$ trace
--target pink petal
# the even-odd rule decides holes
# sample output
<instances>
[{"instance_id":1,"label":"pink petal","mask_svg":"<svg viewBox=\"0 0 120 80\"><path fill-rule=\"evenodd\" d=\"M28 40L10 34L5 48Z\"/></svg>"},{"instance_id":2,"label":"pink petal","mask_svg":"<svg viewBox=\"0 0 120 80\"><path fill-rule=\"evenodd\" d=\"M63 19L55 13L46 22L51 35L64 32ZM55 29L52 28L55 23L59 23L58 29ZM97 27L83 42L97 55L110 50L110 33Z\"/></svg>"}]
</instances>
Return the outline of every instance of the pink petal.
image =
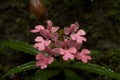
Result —
<instances>
[{"instance_id":1,"label":"pink petal","mask_svg":"<svg viewBox=\"0 0 120 80\"><path fill-rule=\"evenodd\" d=\"M64 55L66 52L66 50L65 50L61 48L60 47L59 51L61 55Z\"/></svg>"},{"instance_id":2,"label":"pink petal","mask_svg":"<svg viewBox=\"0 0 120 80\"><path fill-rule=\"evenodd\" d=\"M86 32L85 31L81 29L81 31L80 29L77 33L77 35L86 35Z\"/></svg>"},{"instance_id":3,"label":"pink petal","mask_svg":"<svg viewBox=\"0 0 120 80\"><path fill-rule=\"evenodd\" d=\"M47 57L47 62L46 60L47 64L51 64L54 60L54 58L52 57Z\"/></svg>"},{"instance_id":4,"label":"pink petal","mask_svg":"<svg viewBox=\"0 0 120 80\"><path fill-rule=\"evenodd\" d=\"M42 66L41 64L41 69L43 69L47 68L47 64L43 64Z\"/></svg>"},{"instance_id":5,"label":"pink petal","mask_svg":"<svg viewBox=\"0 0 120 80\"><path fill-rule=\"evenodd\" d=\"M79 49L82 45L82 44L75 42L77 41L71 40L70 39L68 46L69 48L74 47L77 49Z\"/></svg>"},{"instance_id":6,"label":"pink petal","mask_svg":"<svg viewBox=\"0 0 120 80\"><path fill-rule=\"evenodd\" d=\"M44 44L42 44L37 48L40 50L45 50L45 48Z\"/></svg>"},{"instance_id":7,"label":"pink petal","mask_svg":"<svg viewBox=\"0 0 120 80\"><path fill-rule=\"evenodd\" d=\"M35 29L42 30L44 30L44 26L40 25L36 25L38 26L35 26Z\"/></svg>"},{"instance_id":8,"label":"pink petal","mask_svg":"<svg viewBox=\"0 0 120 80\"><path fill-rule=\"evenodd\" d=\"M35 41L38 42L43 42L45 40L40 36L39 36L35 38Z\"/></svg>"},{"instance_id":9,"label":"pink petal","mask_svg":"<svg viewBox=\"0 0 120 80\"><path fill-rule=\"evenodd\" d=\"M50 45L51 41L52 40L45 40L44 45L46 46Z\"/></svg>"},{"instance_id":10,"label":"pink petal","mask_svg":"<svg viewBox=\"0 0 120 80\"><path fill-rule=\"evenodd\" d=\"M35 42L34 47L39 49L40 50L45 50L45 45L42 43L36 43Z\"/></svg>"},{"instance_id":11,"label":"pink petal","mask_svg":"<svg viewBox=\"0 0 120 80\"><path fill-rule=\"evenodd\" d=\"M54 25L53 24L51 20L47 20L48 27L49 25L50 27Z\"/></svg>"},{"instance_id":12,"label":"pink petal","mask_svg":"<svg viewBox=\"0 0 120 80\"><path fill-rule=\"evenodd\" d=\"M76 59L80 60L81 56L80 57L79 53L75 53L74 56L75 54Z\"/></svg>"},{"instance_id":13,"label":"pink petal","mask_svg":"<svg viewBox=\"0 0 120 80\"><path fill-rule=\"evenodd\" d=\"M86 55L82 55L81 57L81 61L85 63L89 62L87 61L92 59L91 56Z\"/></svg>"},{"instance_id":14,"label":"pink petal","mask_svg":"<svg viewBox=\"0 0 120 80\"><path fill-rule=\"evenodd\" d=\"M65 39L64 38L63 47L67 47L69 43L69 40Z\"/></svg>"},{"instance_id":15,"label":"pink petal","mask_svg":"<svg viewBox=\"0 0 120 80\"><path fill-rule=\"evenodd\" d=\"M64 34L67 35L70 33L70 28L66 27L64 29Z\"/></svg>"},{"instance_id":16,"label":"pink petal","mask_svg":"<svg viewBox=\"0 0 120 80\"><path fill-rule=\"evenodd\" d=\"M31 30L32 33L36 33L41 31L39 30L44 30L44 26L40 25L35 26L35 29Z\"/></svg>"},{"instance_id":17,"label":"pink petal","mask_svg":"<svg viewBox=\"0 0 120 80\"><path fill-rule=\"evenodd\" d=\"M41 30L40 33L42 36L46 38L50 38L50 31L47 29L43 30Z\"/></svg>"},{"instance_id":18,"label":"pink petal","mask_svg":"<svg viewBox=\"0 0 120 80\"><path fill-rule=\"evenodd\" d=\"M60 48L53 48L52 51L52 55L57 56L59 56L59 52L60 54L59 49Z\"/></svg>"},{"instance_id":19,"label":"pink petal","mask_svg":"<svg viewBox=\"0 0 120 80\"><path fill-rule=\"evenodd\" d=\"M83 49L80 53L76 53L75 56L78 60L80 60L85 63L89 61L87 60L91 60L92 59L91 56L90 56L86 54L90 53L90 51L86 49Z\"/></svg>"},{"instance_id":20,"label":"pink petal","mask_svg":"<svg viewBox=\"0 0 120 80\"><path fill-rule=\"evenodd\" d=\"M82 49L81 53L86 54L90 54L91 51L87 49Z\"/></svg>"},{"instance_id":21,"label":"pink petal","mask_svg":"<svg viewBox=\"0 0 120 80\"><path fill-rule=\"evenodd\" d=\"M82 62L87 63L89 61L85 58L81 59Z\"/></svg>"},{"instance_id":22,"label":"pink petal","mask_svg":"<svg viewBox=\"0 0 120 80\"><path fill-rule=\"evenodd\" d=\"M78 30L79 26L78 24L80 23L77 24L77 21L75 25L75 23L70 25L70 31L72 32L76 32Z\"/></svg>"},{"instance_id":23,"label":"pink petal","mask_svg":"<svg viewBox=\"0 0 120 80\"><path fill-rule=\"evenodd\" d=\"M40 65L41 69L43 69L47 68L47 66L46 59L42 60L44 61L40 61Z\"/></svg>"},{"instance_id":24,"label":"pink petal","mask_svg":"<svg viewBox=\"0 0 120 80\"><path fill-rule=\"evenodd\" d=\"M51 32L50 37L53 41L57 41L58 37L58 33L52 33Z\"/></svg>"},{"instance_id":25,"label":"pink petal","mask_svg":"<svg viewBox=\"0 0 120 80\"><path fill-rule=\"evenodd\" d=\"M87 60L91 60L92 59L90 55L89 57L87 54L86 58Z\"/></svg>"},{"instance_id":26,"label":"pink petal","mask_svg":"<svg viewBox=\"0 0 120 80\"><path fill-rule=\"evenodd\" d=\"M76 25L74 31L76 32L77 31L79 27L79 23L76 21L74 24Z\"/></svg>"},{"instance_id":27,"label":"pink petal","mask_svg":"<svg viewBox=\"0 0 120 80\"><path fill-rule=\"evenodd\" d=\"M84 37L82 37L82 41L86 41L85 42L88 40Z\"/></svg>"},{"instance_id":28,"label":"pink petal","mask_svg":"<svg viewBox=\"0 0 120 80\"><path fill-rule=\"evenodd\" d=\"M66 62L69 58L70 59L73 60L74 59L74 55L68 53L64 55L63 58Z\"/></svg>"},{"instance_id":29,"label":"pink petal","mask_svg":"<svg viewBox=\"0 0 120 80\"><path fill-rule=\"evenodd\" d=\"M41 69L45 69L47 66L46 60L47 60L46 57L43 54L40 54L38 56L35 57L39 59L36 63L36 66L40 66L41 67ZM41 59L41 58L43 58ZM40 59L39 58L40 58Z\"/></svg>"},{"instance_id":30,"label":"pink petal","mask_svg":"<svg viewBox=\"0 0 120 80\"><path fill-rule=\"evenodd\" d=\"M34 48L38 48L41 43L35 43L34 46Z\"/></svg>"},{"instance_id":31,"label":"pink petal","mask_svg":"<svg viewBox=\"0 0 120 80\"><path fill-rule=\"evenodd\" d=\"M42 53L39 53L38 55L37 53L36 60L41 60L45 58L43 54Z\"/></svg>"},{"instance_id":32,"label":"pink petal","mask_svg":"<svg viewBox=\"0 0 120 80\"><path fill-rule=\"evenodd\" d=\"M86 41L86 38L82 37L77 37L77 42L82 44L83 41Z\"/></svg>"},{"instance_id":33,"label":"pink petal","mask_svg":"<svg viewBox=\"0 0 120 80\"><path fill-rule=\"evenodd\" d=\"M72 47L68 50L72 53L76 53L77 51L78 50L74 47Z\"/></svg>"},{"instance_id":34,"label":"pink petal","mask_svg":"<svg viewBox=\"0 0 120 80\"><path fill-rule=\"evenodd\" d=\"M34 29L30 31L33 33L41 32L39 31L41 30Z\"/></svg>"},{"instance_id":35,"label":"pink petal","mask_svg":"<svg viewBox=\"0 0 120 80\"><path fill-rule=\"evenodd\" d=\"M36 64L36 66L40 66L40 63L42 62L37 61Z\"/></svg>"},{"instance_id":36,"label":"pink petal","mask_svg":"<svg viewBox=\"0 0 120 80\"><path fill-rule=\"evenodd\" d=\"M70 35L72 40L76 40L77 38L76 34L72 34Z\"/></svg>"},{"instance_id":37,"label":"pink petal","mask_svg":"<svg viewBox=\"0 0 120 80\"><path fill-rule=\"evenodd\" d=\"M55 33L59 28L60 27L52 27L51 29L51 33Z\"/></svg>"},{"instance_id":38,"label":"pink petal","mask_svg":"<svg viewBox=\"0 0 120 80\"><path fill-rule=\"evenodd\" d=\"M45 60L40 60L39 62L39 60L36 62L36 66L41 66L45 67L47 64L46 65L46 60L44 59Z\"/></svg>"}]
</instances>

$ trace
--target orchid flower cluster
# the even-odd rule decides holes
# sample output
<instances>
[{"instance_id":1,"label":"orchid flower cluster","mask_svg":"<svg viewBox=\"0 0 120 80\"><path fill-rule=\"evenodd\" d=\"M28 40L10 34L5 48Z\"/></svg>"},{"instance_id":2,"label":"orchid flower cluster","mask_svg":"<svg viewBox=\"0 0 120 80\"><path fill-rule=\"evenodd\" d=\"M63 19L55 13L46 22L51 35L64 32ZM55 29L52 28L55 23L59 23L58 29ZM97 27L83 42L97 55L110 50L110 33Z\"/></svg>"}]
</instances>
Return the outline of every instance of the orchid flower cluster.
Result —
<instances>
[{"instance_id":1,"label":"orchid flower cluster","mask_svg":"<svg viewBox=\"0 0 120 80\"><path fill-rule=\"evenodd\" d=\"M76 22L70 25L70 27L64 27L63 34L62 31L58 31L60 27L53 26L53 24L51 20L47 20L46 23L47 23L47 27L42 26L44 25L38 25L34 27L36 28L30 31L33 33L39 33L40 35L35 38L35 42L34 47L38 49L39 51L40 49L40 54L39 52L36 56L37 63L36 61L36 66L41 67L39 68L43 69L47 68L48 64L51 64L54 60L55 57L61 57L64 61L73 60L76 58L76 59L81 61L85 63L89 61L87 60L91 60L91 56L88 54L90 54L90 50L83 48L85 49L81 49L82 44L88 40L84 37L86 35L85 31L82 29L77 29L79 28L79 24L80 23ZM62 35L59 35L60 34Z\"/></svg>"}]
</instances>

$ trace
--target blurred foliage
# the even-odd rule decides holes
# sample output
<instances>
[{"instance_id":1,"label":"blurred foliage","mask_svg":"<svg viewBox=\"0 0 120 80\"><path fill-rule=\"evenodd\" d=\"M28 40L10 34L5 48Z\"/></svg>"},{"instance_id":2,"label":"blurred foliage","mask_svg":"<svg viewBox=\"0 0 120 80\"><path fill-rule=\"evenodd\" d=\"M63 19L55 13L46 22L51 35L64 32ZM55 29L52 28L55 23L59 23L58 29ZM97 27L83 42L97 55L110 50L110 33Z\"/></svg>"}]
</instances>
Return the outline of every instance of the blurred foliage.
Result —
<instances>
[{"instance_id":1,"label":"blurred foliage","mask_svg":"<svg viewBox=\"0 0 120 80\"><path fill-rule=\"evenodd\" d=\"M0 3L1 3L0 8L0 42L4 41L5 40L16 40L28 42L32 44L33 43L33 39L35 35L31 35L30 31L35 25L40 24L44 24L43 22L48 19L51 19L55 24L56 25L60 25L61 27L65 26L69 26L72 22L78 21L80 24L80 28L83 28L87 33L87 37L88 41L84 46L90 49L99 50L100 50L100 53L93 55L93 59L90 63L95 63L112 69L119 73L120 73L120 45L120 9L119 4L120 6L120 0L42 0L47 9L46 18L42 20L40 20L36 18L30 13L29 8L29 0L1 0ZM8 48L4 48L0 45L0 57L1 55L0 62L0 76L1 76L7 71L11 68L15 66L35 59L31 55L19 54L22 53ZM93 74L87 73L83 71L82 72L83 77L93 80L111 80L111 79ZM8 78L18 77L22 76L22 80L29 80L30 78L28 74L29 73L24 72L23 74L12 75Z\"/></svg>"}]
</instances>

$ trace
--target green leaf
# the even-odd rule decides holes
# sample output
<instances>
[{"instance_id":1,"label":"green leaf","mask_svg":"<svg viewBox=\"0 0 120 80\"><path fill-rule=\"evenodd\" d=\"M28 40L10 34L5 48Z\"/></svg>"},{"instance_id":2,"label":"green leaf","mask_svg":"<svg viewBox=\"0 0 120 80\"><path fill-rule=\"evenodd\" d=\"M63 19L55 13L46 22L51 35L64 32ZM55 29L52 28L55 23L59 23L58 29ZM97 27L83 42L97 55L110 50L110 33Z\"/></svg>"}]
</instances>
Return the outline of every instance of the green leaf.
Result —
<instances>
[{"instance_id":1,"label":"green leaf","mask_svg":"<svg viewBox=\"0 0 120 80\"><path fill-rule=\"evenodd\" d=\"M114 78L120 80L120 74L117 73L110 69L108 69L104 67L103 67L93 64L87 63L77 62L73 64L68 67L72 68L85 70L89 72L95 73L101 75L108 76L106 77Z\"/></svg>"},{"instance_id":2,"label":"green leaf","mask_svg":"<svg viewBox=\"0 0 120 80\"><path fill-rule=\"evenodd\" d=\"M31 54L31 55L35 55L39 53L40 51L35 48L31 45L24 42L14 41L5 41L1 43L3 44L1 45L12 48L16 50L20 51Z\"/></svg>"},{"instance_id":3,"label":"green leaf","mask_svg":"<svg viewBox=\"0 0 120 80\"><path fill-rule=\"evenodd\" d=\"M69 69L64 69L64 73L66 78L66 80L82 80L75 72Z\"/></svg>"},{"instance_id":4,"label":"green leaf","mask_svg":"<svg viewBox=\"0 0 120 80\"><path fill-rule=\"evenodd\" d=\"M41 69L36 72L34 78L33 76L33 80L47 80L52 77L60 73L60 69L56 68L47 68L43 70L41 70Z\"/></svg>"},{"instance_id":5,"label":"green leaf","mask_svg":"<svg viewBox=\"0 0 120 80\"><path fill-rule=\"evenodd\" d=\"M36 61L32 61L21 65L14 68L9 71L4 75L3 76L2 78L8 76L12 74L14 74L24 71L37 68L37 66L35 66Z\"/></svg>"}]
</instances>

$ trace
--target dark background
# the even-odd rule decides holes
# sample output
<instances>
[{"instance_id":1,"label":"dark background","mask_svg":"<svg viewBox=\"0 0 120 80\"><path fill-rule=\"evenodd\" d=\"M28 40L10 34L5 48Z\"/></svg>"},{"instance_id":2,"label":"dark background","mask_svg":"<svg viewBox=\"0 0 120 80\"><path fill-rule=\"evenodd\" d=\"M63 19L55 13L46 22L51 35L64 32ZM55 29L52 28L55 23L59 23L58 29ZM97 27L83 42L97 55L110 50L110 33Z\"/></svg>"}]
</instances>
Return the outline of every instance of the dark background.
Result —
<instances>
[{"instance_id":1,"label":"dark background","mask_svg":"<svg viewBox=\"0 0 120 80\"><path fill-rule=\"evenodd\" d=\"M35 25L41 24L45 24L45 20L49 19L53 21L54 24L60 26L62 29L64 26L68 26L76 21L80 22L80 28L84 29L87 33L86 38L87 36L88 42L84 44L85 47L91 50L101 51L99 52L101 53L92 55L93 59L93 60L89 62L112 69L116 72L120 73L120 0L44 0L42 1L45 7L46 11L45 16L41 14L42 18L35 17L30 11L29 8L29 0L1 0L0 3L0 43L5 40L14 40L23 41L32 44L34 43L34 40L35 34L30 33L30 30L34 28ZM10 69L16 66L27 62L33 60L35 60L34 56L23 54L23 52L19 52L9 48L4 48L0 45L0 77L4 74ZM113 80L106 77L94 74L88 73L90 72L83 71L82 75L85 79L86 80ZM22 73L14 75L9 76L6 80L30 80L30 76L32 73L32 71L30 75L29 72L22 72ZM19 79L14 79L16 77Z\"/></svg>"}]
</instances>

